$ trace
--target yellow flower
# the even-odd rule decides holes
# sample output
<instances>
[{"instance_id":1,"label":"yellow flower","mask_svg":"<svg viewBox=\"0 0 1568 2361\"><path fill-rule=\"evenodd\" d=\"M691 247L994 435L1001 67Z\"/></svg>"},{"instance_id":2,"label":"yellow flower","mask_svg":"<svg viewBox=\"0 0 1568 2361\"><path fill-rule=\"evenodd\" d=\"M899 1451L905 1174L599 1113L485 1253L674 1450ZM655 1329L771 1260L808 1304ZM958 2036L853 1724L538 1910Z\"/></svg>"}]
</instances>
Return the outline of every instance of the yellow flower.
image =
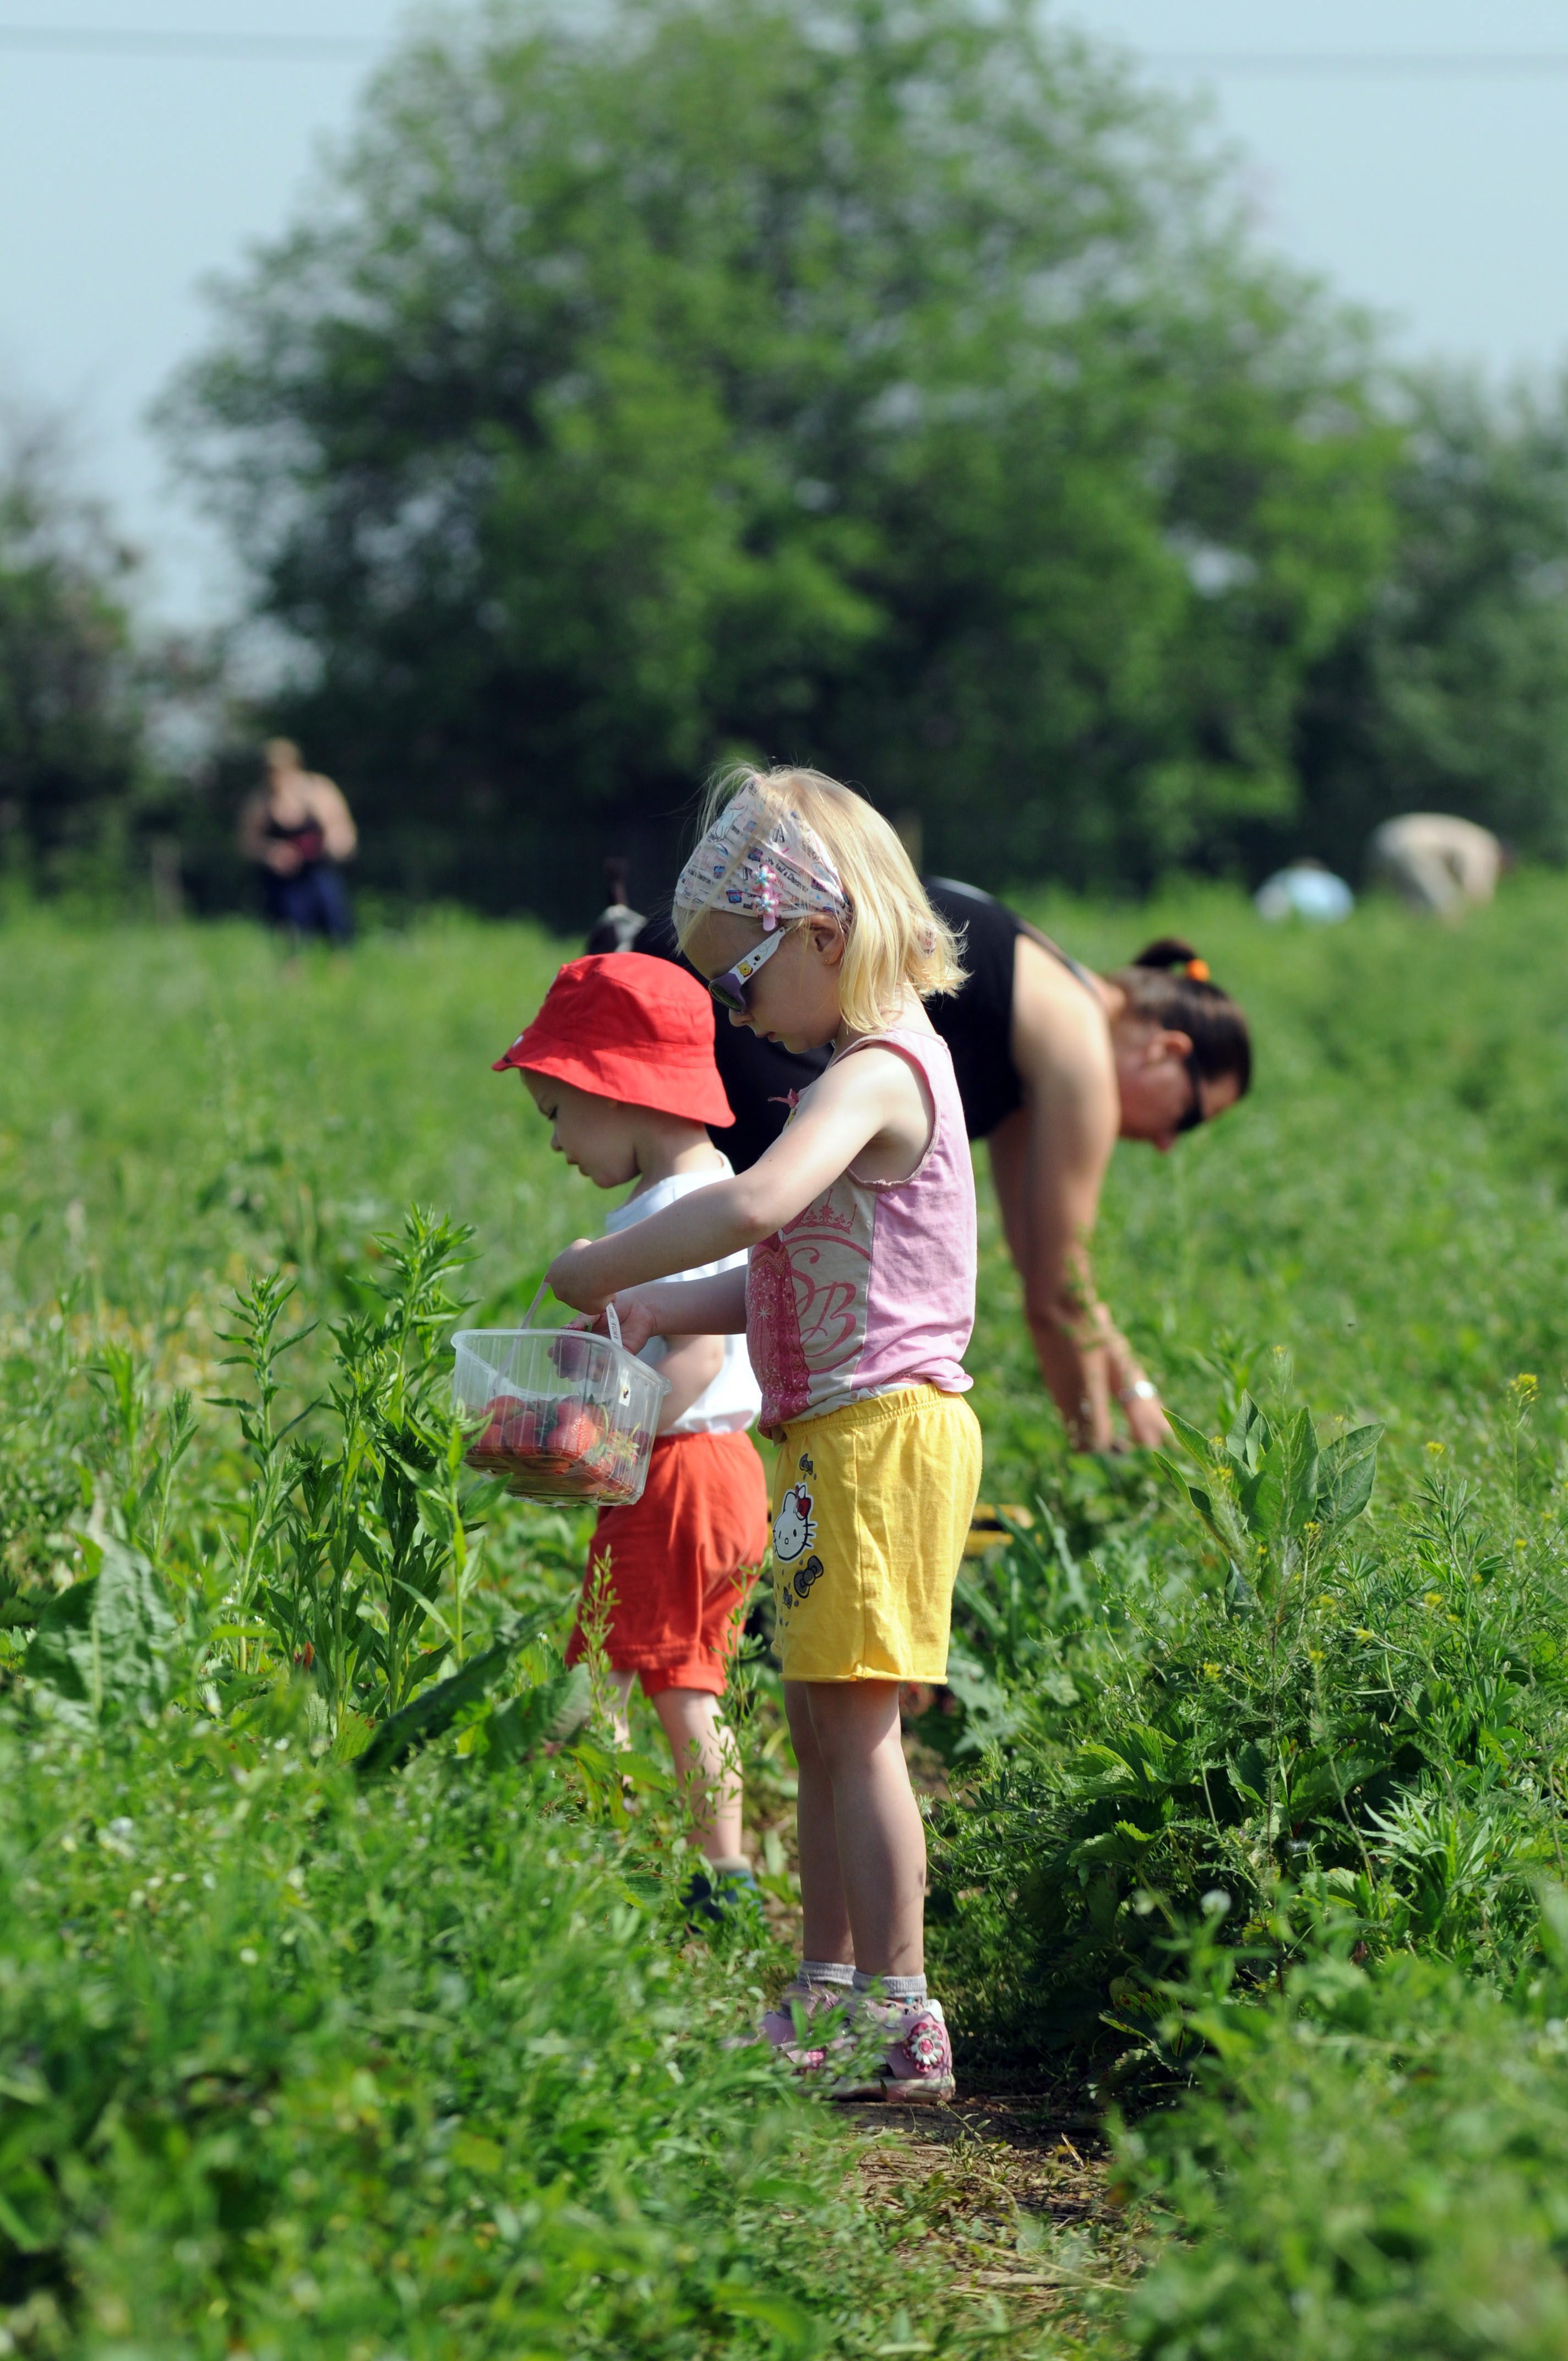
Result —
<instances>
[{"instance_id":1,"label":"yellow flower","mask_svg":"<svg viewBox=\"0 0 1568 2361\"><path fill-rule=\"evenodd\" d=\"M1435 1440L1430 1440L1425 1446L1429 1454L1434 1456L1441 1455L1444 1451L1446 1446L1442 1442Z\"/></svg>"},{"instance_id":2,"label":"yellow flower","mask_svg":"<svg viewBox=\"0 0 1568 2361\"><path fill-rule=\"evenodd\" d=\"M1534 1373L1521 1372L1512 1381L1510 1389L1521 1404L1530 1401L1535 1398L1539 1389L1538 1378Z\"/></svg>"}]
</instances>

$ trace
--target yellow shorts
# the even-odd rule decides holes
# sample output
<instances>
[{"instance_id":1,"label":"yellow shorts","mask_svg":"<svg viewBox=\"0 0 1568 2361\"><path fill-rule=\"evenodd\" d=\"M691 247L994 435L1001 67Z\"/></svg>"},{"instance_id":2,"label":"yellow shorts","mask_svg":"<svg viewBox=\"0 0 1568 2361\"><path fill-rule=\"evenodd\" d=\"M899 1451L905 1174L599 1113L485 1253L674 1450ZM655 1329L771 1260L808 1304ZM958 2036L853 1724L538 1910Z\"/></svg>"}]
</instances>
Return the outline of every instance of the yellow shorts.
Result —
<instances>
[{"instance_id":1,"label":"yellow shorts","mask_svg":"<svg viewBox=\"0 0 1568 2361\"><path fill-rule=\"evenodd\" d=\"M773 1529L776 1648L785 1679L832 1682L872 1679L940 1682L946 1679L953 1588L980 1482L982 1448L978 1422L963 1397L920 1385L788 1424L783 1432L774 1488Z\"/></svg>"}]
</instances>

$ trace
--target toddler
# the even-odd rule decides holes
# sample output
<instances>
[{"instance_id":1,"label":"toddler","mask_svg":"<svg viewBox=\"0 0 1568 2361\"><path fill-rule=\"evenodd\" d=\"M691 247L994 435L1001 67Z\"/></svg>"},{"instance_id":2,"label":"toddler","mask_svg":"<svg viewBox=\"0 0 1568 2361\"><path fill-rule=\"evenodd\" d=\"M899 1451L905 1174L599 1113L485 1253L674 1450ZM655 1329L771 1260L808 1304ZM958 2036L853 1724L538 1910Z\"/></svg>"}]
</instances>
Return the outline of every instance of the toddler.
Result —
<instances>
[{"instance_id":1,"label":"toddler","mask_svg":"<svg viewBox=\"0 0 1568 2361\"><path fill-rule=\"evenodd\" d=\"M606 1641L620 1743L630 1743L627 1711L634 1676L651 1698L684 1779L710 1874L686 1898L713 1911L753 1878L742 1850L740 1780L718 1708L748 1589L768 1545L768 1501L762 1464L746 1432L759 1411L760 1397L741 1336L685 1331L653 1334L646 1323L632 1345L668 1381L645 1489L637 1503L601 1510L589 1554L584 1596L604 1568L611 1596ZM495 1067L516 1068L552 1130L552 1147L602 1190L637 1184L606 1223L611 1235L732 1176L729 1161L712 1145L706 1126L733 1121L714 1060L711 1001L694 977L661 960L631 953L578 958L560 971L537 1016ZM690 1279L743 1269L744 1255L698 1258ZM576 1662L584 1649L580 1618L567 1653Z\"/></svg>"},{"instance_id":2,"label":"toddler","mask_svg":"<svg viewBox=\"0 0 1568 2361\"><path fill-rule=\"evenodd\" d=\"M762 1427L780 1444L773 1524L777 1647L799 1773L798 1820L804 1954L795 1981L764 2030L807 2070L825 2071L829 2050L798 2046L797 2015L847 2001L859 2036L877 2036L883 2059L870 2083L839 2077L833 2093L940 2101L954 2092L949 2037L923 1975L924 1833L901 1746L900 1683L945 1680L953 1587L980 1477L980 1439L961 1365L973 1321L977 1224L969 1142L949 1056L922 1004L961 980L955 941L931 907L895 833L861 796L815 772L742 770L718 788L710 824L679 880L674 913L684 950L730 1017L795 1051L831 1044L831 1063L795 1104L784 1132L757 1164L611 1237L574 1246L549 1274L561 1300L596 1313L613 1297L629 1344L656 1332L745 1332L762 1389ZM717 1267L709 1279L668 1279L702 1261Z\"/></svg>"}]
</instances>

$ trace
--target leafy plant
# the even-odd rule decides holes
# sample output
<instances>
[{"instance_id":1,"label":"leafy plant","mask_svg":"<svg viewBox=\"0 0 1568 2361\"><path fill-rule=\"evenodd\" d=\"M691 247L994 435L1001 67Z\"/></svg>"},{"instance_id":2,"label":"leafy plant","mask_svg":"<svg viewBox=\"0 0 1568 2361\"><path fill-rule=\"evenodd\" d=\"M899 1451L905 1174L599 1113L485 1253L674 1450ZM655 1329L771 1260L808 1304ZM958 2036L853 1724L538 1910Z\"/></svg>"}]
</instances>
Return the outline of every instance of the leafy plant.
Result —
<instances>
[{"instance_id":1,"label":"leafy plant","mask_svg":"<svg viewBox=\"0 0 1568 2361\"><path fill-rule=\"evenodd\" d=\"M170 1697L189 1660L177 1620L152 1564L139 1553L110 1537L83 1543L88 1570L82 1578L37 1609L31 1639L21 1663L22 1674L97 1724L153 1717Z\"/></svg>"},{"instance_id":2,"label":"leafy plant","mask_svg":"<svg viewBox=\"0 0 1568 2361\"><path fill-rule=\"evenodd\" d=\"M1212 1440L1173 1411L1169 1423L1203 1474L1195 1484L1167 1456L1158 1463L1227 1554L1240 1596L1255 1587L1266 1598L1284 1581L1304 1571L1317 1541L1331 1546L1342 1529L1363 1512L1371 1499L1381 1424L1367 1423L1320 1447L1310 1411L1304 1404L1277 1427L1245 1390L1227 1436Z\"/></svg>"}]
</instances>

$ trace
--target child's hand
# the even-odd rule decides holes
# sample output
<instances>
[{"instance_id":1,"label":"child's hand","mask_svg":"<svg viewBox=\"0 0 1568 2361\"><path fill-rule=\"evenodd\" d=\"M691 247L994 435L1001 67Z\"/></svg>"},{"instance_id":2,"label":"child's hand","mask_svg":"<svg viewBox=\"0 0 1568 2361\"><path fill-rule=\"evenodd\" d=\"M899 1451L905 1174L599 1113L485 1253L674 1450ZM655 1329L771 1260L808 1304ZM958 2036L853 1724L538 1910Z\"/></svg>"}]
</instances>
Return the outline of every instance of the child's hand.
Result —
<instances>
[{"instance_id":1,"label":"child's hand","mask_svg":"<svg viewBox=\"0 0 1568 2361\"><path fill-rule=\"evenodd\" d=\"M620 1323L623 1348L633 1355L638 1354L652 1336L662 1333L655 1313L654 1300L651 1292L639 1290L628 1290L615 1293L612 1299ZM607 1323L602 1315L595 1325L602 1332L607 1332Z\"/></svg>"},{"instance_id":2,"label":"child's hand","mask_svg":"<svg viewBox=\"0 0 1568 2361\"><path fill-rule=\"evenodd\" d=\"M611 1291L595 1284L592 1268L597 1241L579 1239L554 1258L546 1275L547 1282L557 1300L582 1312L596 1314L601 1312Z\"/></svg>"}]
</instances>

